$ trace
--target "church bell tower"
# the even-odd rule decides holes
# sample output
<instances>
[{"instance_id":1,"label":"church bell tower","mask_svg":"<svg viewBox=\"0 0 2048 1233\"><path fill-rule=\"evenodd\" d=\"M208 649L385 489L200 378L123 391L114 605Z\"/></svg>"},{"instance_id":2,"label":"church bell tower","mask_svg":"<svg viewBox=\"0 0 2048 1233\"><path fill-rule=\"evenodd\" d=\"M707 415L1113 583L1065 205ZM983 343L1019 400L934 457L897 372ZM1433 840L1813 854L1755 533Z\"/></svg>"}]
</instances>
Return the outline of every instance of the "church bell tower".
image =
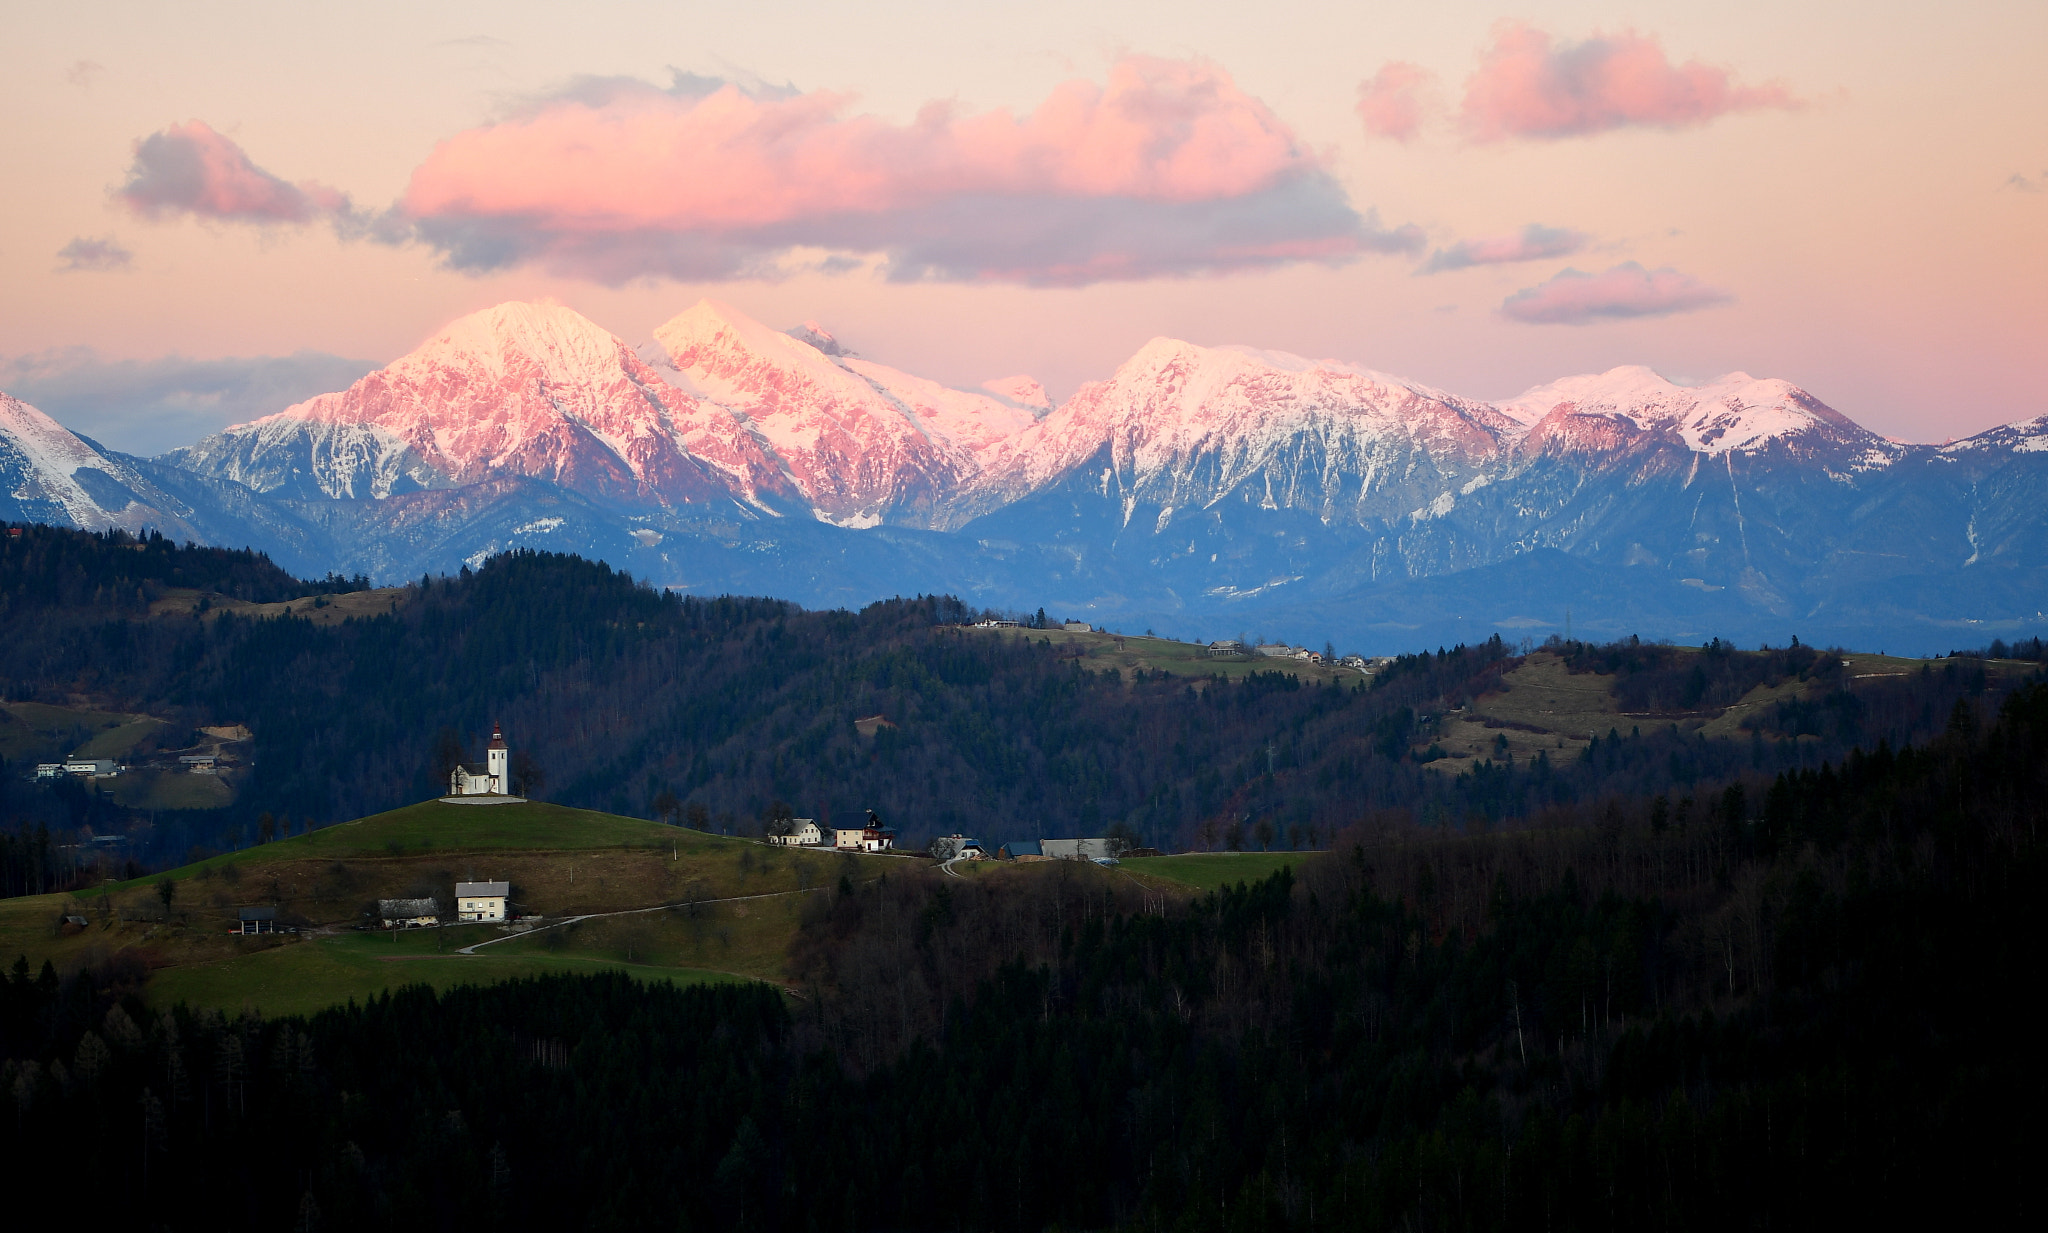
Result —
<instances>
[{"instance_id":1,"label":"church bell tower","mask_svg":"<svg viewBox=\"0 0 2048 1233\"><path fill-rule=\"evenodd\" d=\"M494 723L492 736L487 748L487 773L491 780L491 791L507 795L511 794L509 771L509 752L500 725Z\"/></svg>"}]
</instances>

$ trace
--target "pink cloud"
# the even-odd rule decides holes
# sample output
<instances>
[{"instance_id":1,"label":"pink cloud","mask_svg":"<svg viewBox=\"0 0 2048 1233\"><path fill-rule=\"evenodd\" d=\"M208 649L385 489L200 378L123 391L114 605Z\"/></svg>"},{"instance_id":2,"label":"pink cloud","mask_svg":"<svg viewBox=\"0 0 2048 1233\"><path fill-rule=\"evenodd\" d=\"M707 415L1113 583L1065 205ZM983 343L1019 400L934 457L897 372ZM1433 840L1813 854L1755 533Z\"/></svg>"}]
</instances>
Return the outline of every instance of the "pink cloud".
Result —
<instances>
[{"instance_id":1,"label":"pink cloud","mask_svg":"<svg viewBox=\"0 0 2048 1233\"><path fill-rule=\"evenodd\" d=\"M888 277L1065 284L1215 271L1307 261L1338 262L1372 251L1416 252L1422 237L1414 228L1387 229L1353 209L1325 167L1268 108L1208 63L1127 56L1102 83L1066 81L1028 115L999 110L968 114L948 103L930 103L907 125L848 113L850 99L835 93L754 92L689 78L670 90L609 80L440 142L414 174L399 208L454 267L486 270L525 262L610 283L644 276L719 277L770 272L795 249L884 254Z\"/></svg>"},{"instance_id":2,"label":"pink cloud","mask_svg":"<svg viewBox=\"0 0 2048 1233\"><path fill-rule=\"evenodd\" d=\"M1528 323L1561 324L1586 324L1599 319L1625 319L1687 312L1730 301L1731 295L1668 267L1652 271L1635 262L1626 262L1596 275L1568 268L1541 284L1515 293L1504 300L1499 311L1508 318Z\"/></svg>"},{"instance_id":3,"label":"pink cloud","mask_svg":"<svg viewBox=\"0 0 2048 1233\"><path fill-rule=\"evenodd\" d=\"M236 143L197 119L144 137L136 142L127 182L115 191L115 196L137 214L154 219L183 214L223 221L259 223L303 223L324 217L345 218L349 213L348 199L338 191L309 180L293 184L257 166Z\"/></svg>"},{"instance_id":4,"label":"pink cloud","mask_svg":"<svg viewBox=\"0 0 2048 1233\"><path fill-rule=\"evenodd\" d=\"M1590 238L1582 232L1531 224L1515 235L1492 237L1459 242L1433 252L1417 273L1427 274L1467 268L1479 265L1503 264L1567 256L1582 249Z\"/></svg>"},{"instance_id":5,"label":"pink cloud","mask_svg":"<svg viewBox=\"0 0 2048 1233\"><path fill-rule=\"evenodd\" d=\"M1389 61L1370 79L1360 84L1356 109L1368 134L1406 143L1417 135L1429 104L1436 77L1427 70L1409 62Z\"/></svg>"},{"instance_id":6,"label":"pink cloud","mask_svg":"<svg viewBox=\"0 0 2048 1233\"><path fill-rule=\"evenodd\" d=\"M1550 35L1519 22L1502 21L1493 30L1493 40L1466 86L1461 119L1468 134L1481 142L1515 138L1559 138L1633 126L1680 128L1702 124L1727 113L1765 108L1796 109L1801 103L1784 85L1738 86L1728 70L1695 61L1673 66L1655 38L1627 32L1611 36L1597 34L1579 43L1554 43Z\"/></svg>"}]
</instances>

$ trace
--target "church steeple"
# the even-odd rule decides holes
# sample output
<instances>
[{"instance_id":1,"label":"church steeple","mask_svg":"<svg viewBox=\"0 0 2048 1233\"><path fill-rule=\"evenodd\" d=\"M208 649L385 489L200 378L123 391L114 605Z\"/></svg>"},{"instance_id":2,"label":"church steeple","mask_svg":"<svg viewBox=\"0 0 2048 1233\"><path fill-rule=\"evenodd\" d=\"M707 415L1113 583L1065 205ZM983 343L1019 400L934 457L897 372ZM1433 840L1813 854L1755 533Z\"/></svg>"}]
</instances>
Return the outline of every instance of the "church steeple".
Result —
<instances>
[{"instance_id":1,"label":"church steeple","mask_svg":"<svg viewBox=\"0 0 2048 1233\"><path fill-rule=\"evenodd\" d=\"M509 752L500 724L494 723L492 736L487 748L487 773L492 779L491 791L507 795L511 793L509 773Z\"/></svg>"}]
</instances>

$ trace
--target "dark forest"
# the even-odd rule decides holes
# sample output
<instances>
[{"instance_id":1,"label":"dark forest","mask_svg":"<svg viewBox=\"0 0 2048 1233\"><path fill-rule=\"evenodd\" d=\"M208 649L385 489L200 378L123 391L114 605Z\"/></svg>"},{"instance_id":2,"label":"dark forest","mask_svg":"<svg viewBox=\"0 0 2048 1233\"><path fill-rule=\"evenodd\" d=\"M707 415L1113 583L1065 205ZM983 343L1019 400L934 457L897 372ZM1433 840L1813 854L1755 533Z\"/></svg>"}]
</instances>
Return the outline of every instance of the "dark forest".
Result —
<instances>
[{"instance_id":1,"label":"dark forest","mask_svg":"<svg viewBox=\"0 0 2048 1233\"><path fill-rule=\"evenodd\" d=\"M1960 704L1942 736L1675 805L1662 795L1556 808L1528 826L1460 834L1369 816L1289 874L1190 900L1156 898L1111 870L1065 864L1038 878L965 885L906 871L817 895L794 954L801 997L762 986L677 989L612 975L387 996L301 1019L144 1010L142 964L119 957L67 977L19 964L0 988L7 1161L54 1193L125 1193L152 1224L170 1228L351 1228L397 1221L589 1228L872 1229L1700 1229L2027 1222L2044 1073L2026 1004L2037 955L2048 759L2048 688L2027 686L1986 725Z\"/></svg>"},{"instance_id":2,"label":"dark forest","mask_svg":"<svg viewBox=\"0 0 2048 1233\"><path fill-rule=\"evenodd\" d=\"M687 597L656 591L598 562L520 551L453 578L421 579L383 614L324 626L297 615L256 620L226 612L149 615L149 604L173 585L268 601L349 590L361 580L295 581L255 555L30 526L0 542L0 675L10 701L76 702L157 714L182 729L239 722L254 730L253 765L231 809L138 816L86 791L29 787L16 766L0 779L11 883L29 889L63 881L48 834L133 831L132 858L157 867L258 839L264 813L297 830L364 815L436 794L452 750L475 757L492 722L503 722L523 754L526 785L553 800L730 833L749 833L777 801L825 820L875 809L910 842L961 831L995 844L1011 838L1114 833L1160 849L1237 845L1312 848L1371 813L1401 809L1423 825L1460 829L1536 819L1547 811L1617 797L1700 794L1939 733L1959 700L1987 719L1998 700L1976 660L1938 660L1913 677L1848 685L1835 658L1806 647L1741 652L1716 641L1700 654L1641 644L1558 644L1577 671L1611 673L1627 710L1655 713L1568 759L1489 763L1457 777L1429 769L1428 725L1514 667L1519 649L1499 641L1408 655L1368 683L1311 686L1276 671L1230 680L1092 671L1043 642L975 637L958 626L977 614L944 596L883 601L858 612L807 612L777 600ZM1683 722L1756 686L1789 677L1811 682L1810 701L1780 707L1740 740L1707 740ZM874 714L896 724L863 738L852 720Z\"/></svg>"}]
</instances>

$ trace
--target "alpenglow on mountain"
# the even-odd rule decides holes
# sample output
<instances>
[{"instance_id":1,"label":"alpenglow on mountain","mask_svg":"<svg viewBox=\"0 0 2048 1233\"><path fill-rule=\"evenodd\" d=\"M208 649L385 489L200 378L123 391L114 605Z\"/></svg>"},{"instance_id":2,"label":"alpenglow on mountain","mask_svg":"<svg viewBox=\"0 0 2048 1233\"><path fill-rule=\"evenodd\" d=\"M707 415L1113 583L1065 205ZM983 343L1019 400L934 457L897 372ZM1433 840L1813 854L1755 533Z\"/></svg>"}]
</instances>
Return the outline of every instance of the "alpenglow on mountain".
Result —
<instances>
[{"instance_id":1,"label":"alpenglow on mountain","mask_svg":"<svg viewBox=\"0 0 2048 1233\"><path fill-rule=\"evenodd\" d=\"M1188 636L1268 634L1374 650L1571 630L1597 636L1832 640L1906 651L1968 645L2048 625L2048 417L2012 423L1943 447L1889 442L1790 383L1736 374L1688 388L1638 366L1561 379L1499 403L1470 399L1347 363L1160 338L1055 408L1028 375L955 389L852 353L816 322L778 332L726 305L704 300L632 344L559 304L506 303L456 321L407 355L353 384L150 460L104 450L14 399L0 400L0 514L90 528L154 526L181 537L261 549L300 574L365 573L382 582L453 570L522 546L601 557L651 583L700 593L773 594L809 605L858 605L889 594L952 592L970 601Z\"/></svg>"}]
</instances>

